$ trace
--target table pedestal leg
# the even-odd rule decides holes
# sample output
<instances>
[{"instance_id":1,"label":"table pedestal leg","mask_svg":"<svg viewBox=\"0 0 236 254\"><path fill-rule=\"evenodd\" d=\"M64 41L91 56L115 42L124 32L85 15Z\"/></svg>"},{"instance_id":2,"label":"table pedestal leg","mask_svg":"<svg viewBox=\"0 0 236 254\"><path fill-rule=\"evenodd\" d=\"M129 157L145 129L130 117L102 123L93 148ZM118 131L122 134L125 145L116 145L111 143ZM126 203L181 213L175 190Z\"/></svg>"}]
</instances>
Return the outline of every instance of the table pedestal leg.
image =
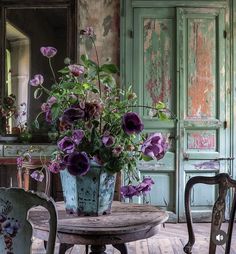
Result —
<instances>
[{"instance_id":1,"label":"table pedestal leg","mask_svg":"<svg viewBox=\"0 0 236 254\"><path fill-rule=\"evenodd\" d=\"M91 250L90 254L106 254L105 249L106 251L106 246L104 245L91 245Z\"/></svg>"},{"instance_id":2,"label":"table pedestal leg","mask_svg":"<svg viewBox=\"0 0 236 254\"><path fill-rule=\"evenodd\" d=\"M125 243L121 244L113 244L112 246L118 250L119 250L121 254L128 254L128 252L127 247Z\"/></svg>"}]
</instances>

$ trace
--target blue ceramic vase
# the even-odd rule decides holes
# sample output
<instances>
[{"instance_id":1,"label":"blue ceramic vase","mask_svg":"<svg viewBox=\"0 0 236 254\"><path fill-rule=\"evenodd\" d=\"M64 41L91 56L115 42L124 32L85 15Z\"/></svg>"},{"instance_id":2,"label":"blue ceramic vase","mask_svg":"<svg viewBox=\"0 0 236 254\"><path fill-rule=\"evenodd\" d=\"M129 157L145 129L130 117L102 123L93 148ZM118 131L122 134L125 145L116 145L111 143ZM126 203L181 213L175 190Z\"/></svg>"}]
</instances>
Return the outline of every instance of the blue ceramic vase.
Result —
<instances>
[{"instance_id":1,"label":"blue ceramic vase","mask_svg":"<svg viewBox=\"0 0 236 254\"><path fill-rule=\"evenodd\" d=\"M60 175L62 186L66 212L72 214L79 216L96 216L110 214L111 212L111 206L114 194L115 187L116 175L108 172L101 166L97 164L92 162L89 171L86 175L82 176L74 176L69 173L66 169L61 171L60 170Z\"/></svg>"}]
</instances>

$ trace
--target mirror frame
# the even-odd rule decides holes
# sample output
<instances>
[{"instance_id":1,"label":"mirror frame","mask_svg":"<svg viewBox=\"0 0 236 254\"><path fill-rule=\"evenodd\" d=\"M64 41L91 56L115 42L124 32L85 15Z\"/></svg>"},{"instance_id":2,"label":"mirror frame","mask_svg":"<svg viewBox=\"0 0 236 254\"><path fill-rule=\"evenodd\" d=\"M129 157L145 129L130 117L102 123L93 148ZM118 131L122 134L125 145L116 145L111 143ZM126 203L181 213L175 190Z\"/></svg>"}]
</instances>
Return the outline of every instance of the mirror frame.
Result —
<instances>
[{"instance_id":1,"label":"mirror frame","mask_svg":"<svg viewBox=\"0 0 236 254\"><path fill-rule=\"evenodd\" d=\"M77 36L78 32L77 23L77 13L78 7L77 0L19 0L1 0L0 5L0 64L0 98L3 98L5 95L5 83L6 79L5 74L5 61L6 35L6 31L5 27L6 21L6 14L7 10L12 8L17 9L25 9L46 8L50 9L59 8L66 8L67 10L67 54L72 61L76 63L77 57Z\"/></svg>"}]
</instances>

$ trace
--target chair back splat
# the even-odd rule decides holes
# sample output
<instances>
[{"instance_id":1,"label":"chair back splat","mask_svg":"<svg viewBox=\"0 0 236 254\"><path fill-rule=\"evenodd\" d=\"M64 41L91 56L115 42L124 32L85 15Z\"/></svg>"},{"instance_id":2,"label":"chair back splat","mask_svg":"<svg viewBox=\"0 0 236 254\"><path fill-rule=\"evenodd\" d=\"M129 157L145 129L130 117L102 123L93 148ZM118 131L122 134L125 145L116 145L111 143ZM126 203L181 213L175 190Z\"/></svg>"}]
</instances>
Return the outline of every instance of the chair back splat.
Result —
<instances>
[{"instance_id":1,"label":"chair back splat","mask_svg":"<svg viewBox=\"0 0 236 254\"><path fill-rule=\"evenodd\" d=\"M49 211L50 217L49 223L50 229L47 247L46 254L53 254L54 252L57 228L57 214L55 206L53 199L48 197L45 193L39 193L30 191L26 191L20 188L0 188L0 235L3 235L0 239L0 254L22 254L31 253L32 237L32 232L33 232L31 223L28 220L28 212L30 208L37 206L43 206Z\"/></svg>"},{"instance_id":2,"label":"chair back splat","mask_svg":"<svg viewBox=\"0 0 236 254\"><path fill-rule=\"evenodd\" d=\"M233 180L227 173L221 173L217 175L212 177L198 176L193 177L187 182L185 190L185 211L188 231L189 237L188 243L184 246L184 252L189 254L192 253L192 248L195 242L195 237L193 229L192 221L192 217L190 209L190 201L191 191L192 187L196 184L203 184L214 185L218 184L219 188L219 194L213 207L212 214L211 226L210 239L209 250L209 254L216 254L216 245L213 238L218 230L220 230L223 220L224 220L226 196L229 189L233 187L233 201L231 209L229 222L228 225L226 245L225 250L225 254L229 254L230 252L231 241L235 215L236 205L236 198L235 194L236 186L236 180Z\"/></svg>"}]
</instances>

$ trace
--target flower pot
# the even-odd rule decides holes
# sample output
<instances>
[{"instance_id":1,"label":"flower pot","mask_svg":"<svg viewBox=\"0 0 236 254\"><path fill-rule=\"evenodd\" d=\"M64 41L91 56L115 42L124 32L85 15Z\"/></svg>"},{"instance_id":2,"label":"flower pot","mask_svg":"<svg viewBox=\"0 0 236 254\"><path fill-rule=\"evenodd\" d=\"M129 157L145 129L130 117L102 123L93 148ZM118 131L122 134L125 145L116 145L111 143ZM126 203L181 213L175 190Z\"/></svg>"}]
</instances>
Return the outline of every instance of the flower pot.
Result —
<instances>
[{"instance_id":1,"label":"flower pot","mask_svg":"<svg viewBox=\"0 0 236 254\"><path fill-rule=\"evenodd\" d=\"M65 208L67 213L76 215L81 216L96 216L108 214L111 212L111 206L114 194L116 175L108 172L102 167L97 164L92 163L89 171L86 175L82 176L74 176L69 173L66 169L61 171L60 170L60 174L65 204Z\"/></svg>"}]
</instances>

